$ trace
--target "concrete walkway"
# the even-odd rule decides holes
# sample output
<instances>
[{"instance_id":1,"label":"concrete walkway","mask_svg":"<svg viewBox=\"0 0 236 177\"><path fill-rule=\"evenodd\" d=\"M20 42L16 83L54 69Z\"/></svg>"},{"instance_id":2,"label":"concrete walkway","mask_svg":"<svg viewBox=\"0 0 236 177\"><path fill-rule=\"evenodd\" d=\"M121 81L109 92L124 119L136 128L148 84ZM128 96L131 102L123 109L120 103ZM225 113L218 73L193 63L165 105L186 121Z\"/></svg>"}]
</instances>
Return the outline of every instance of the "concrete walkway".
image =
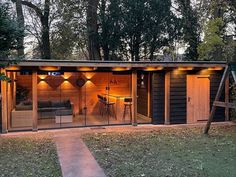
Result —
<instances>
[{"instance_id":1,"label":"concrete walkway","mask_svg":"<svg viewBox=\"0 0 236 177\"><path fill-rule=\"evenodd\" d=\"M60 163L62 171L63 177L106 177L106 176L103 170L98 164L93 156L87 147L81 139L79 134L75 133L71 134L67 134L59 134L55 135L55 139L59 158Z\"/></svg>"}]
</instances>

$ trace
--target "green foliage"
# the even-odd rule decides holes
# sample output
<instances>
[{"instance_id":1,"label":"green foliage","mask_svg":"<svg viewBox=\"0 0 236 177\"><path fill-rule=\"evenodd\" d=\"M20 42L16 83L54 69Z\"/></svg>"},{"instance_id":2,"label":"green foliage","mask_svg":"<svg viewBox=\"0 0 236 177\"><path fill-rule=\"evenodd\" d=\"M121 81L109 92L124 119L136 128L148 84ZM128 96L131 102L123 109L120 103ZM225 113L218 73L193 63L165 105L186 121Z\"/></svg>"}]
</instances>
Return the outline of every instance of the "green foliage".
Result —
<instances>
[{"instance_id":1,"label":"green foliage","mask_svg":"<svg viewBox=\"0 0 236 177\"><path fill-rule=\"evenodd\" d=\"M222 36L222 28L224 23L223 22L222 18L217 18L215 19L209 20L204 31L205 36L203 42L199 45L198 49L199 57L201 60L215 60L218 58L214 58L217 56L214 54L218 53L219 49L224 47L224 44ZM219 60L221 60L221 58L217 59Z\"/></svg>"},{"instance_id":2,"label":"green foliage","mask_svg":"<svg viewBox=\"0 0 236 177\"><path fill-rule=\"evenodd\" d=\"M13 19L9 13L9 4L5 3L1 3L0 6L0 58L3 59L7 59L10 54L12 50L14 50L18 48L17 43L17 38L24 35L22 29L18 28L17 22Z\"/></svg>"},{"instance_id":3,"label":"green foliage","mask_svg":"<svg viewBox=\"0 0 236 177\"><path fill-rule=\"evenodd\" d=\"M197 60L198 56L197 48L200 42L200 28L198 15L196 9L195 11L191 5L191 1L189 0L177 0L179 6L179 10L182 16L180 27L182 28L182 37L183 39L188 45L189 46L186 51L186 59L189 60Z\"/></svg>"},{"instance_id":4,"label":"green foliage","mask_svg":"<svg viewBox=\"0 0 236 177\"><path fill-rule=\"evenodd\" d=\"M103 50L105 60L112 59L118 59L135 60L148 59L153 60L155 54L161 47L171 45L176 36L177 29L179 20L171 10L171 0L162 0L158 1L154 0L146 1L148 0L139 0L135 1L131 0L124 0L108 1L102 0L100 4L99 11L99 21L100 27L98 31L99 32L100 44Z\"/></svg>"}]
</instances>

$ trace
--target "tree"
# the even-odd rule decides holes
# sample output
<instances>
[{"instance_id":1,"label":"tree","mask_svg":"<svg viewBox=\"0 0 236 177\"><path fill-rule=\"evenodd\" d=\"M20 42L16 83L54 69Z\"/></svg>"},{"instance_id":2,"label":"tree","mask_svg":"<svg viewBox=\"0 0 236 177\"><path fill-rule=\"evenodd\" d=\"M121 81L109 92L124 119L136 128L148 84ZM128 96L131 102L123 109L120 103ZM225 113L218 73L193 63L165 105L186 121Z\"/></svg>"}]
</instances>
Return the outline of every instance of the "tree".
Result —
<instances>
[{"instance_id":1,"label":"tree","mask_svg":"<svg viewBox=\"0 0 236 177\"><path fill-rule=\"evenodd\" d=\"M0 68L6 66L4 65L8 65L10 61L8 60L12 50L15 50L19 48L18 45L17 39L24 36L22 29L18 27L18 26L17 22L13 19L9 13L9 5L5 3L1 4L0 5L0 59L2 60L0 64ZM6 80L8 79L4 74L0 73L0 80Z\"/></svg>"},{"instance_id":2,"label":"tree","mask_svg":"<svg viewBox=\"0 0 236 177\"><path fill-rule=\"evenodd\" d=\"M24 30L24 17L22 7L22 1L20 0L16 0L16 7L17 19L18 25L22 30L23 32ZM18 43L18 57L20 57L24 56L24 38L25 37L21 36L17 39Z\"/></svg>"},{"instance_id":3,"label":"tree","mask_svg":"<svg viewBox=\"0 0 236 177\"><path fill-rule=\"evenodd\" d=\"M99 60L101 59L100 54L100 48L98 40L98 26L97 21L98 23L97 16L97 11L99 0L88 0L87 3L87 29L88 45L89 59L92 60Z\"/></svg>"},{"instance_id":4,"label":"tree","mask_svg":"<svg viewBox=\"0 0 236 177\"><path fill-rule=\"evenodd\" d=\"M101 0L98 13L99 28L98 30L100 46L101 46L103 55L105 60L109 60L118 59L137 61L141 60L146 59L154 60L154 55L161 47L171 45L173 41L176 37L178 29L177 28L179 21L179 19L175 16L171 10L171 0L162 0L158 1L154 0L146 1L148 0L139 0L135 1L129 0L123 0L109 1Z\"/></svg>"},{"instance_id":5,"label":"tree","mask_svg":"<svg viewBox=\"0 0 236 177\"><path fill-rule=\"evenodd\" d=\"M217 18L212 20L211 20L207 23L205 31L205 36L203 42L199 45L198 49L199 57L201 60L223 60L220 58L218 58L218 56L214 54L218 53L219 49L221 49L224 45L222 37L219 35L222 33L221 30L223 25L223 21L222 18Z\"/></svg>"},{"instance_id":6,"label":"tree","mask_svg":"<svg viewBox=\"0 0 236 177\"><path fill-rule=\"evenodd\" d=\"M22 5L24 5L33 10L35 10L34 11L39 19L40 19L41 27L42 27L41 32L41 38L39 42L40 51L41 53L41 57L44 59L50 59L51 57L50 41L49 32L50 27L49 26L50 5L50 0L45 0L45 2L42 9L36 5L29 1L21 1ZM18 1L16 0L11 0L16 3Z\"/></svg>"},{"instance_id":7,"label":"tree","mask_svg":"<svg viewBox=\"0 0 236 177\"><path fill-rule=\"evenodd\" d=\"M200 59L207 60L225 60L230 61L234 60L234 57L236 57L236 43L233 39L233 34L236 35L236 28L232 28L235 24L236 26L235 15L236 13L234 1L228 0L225 1L221 0L215 0L210 2L210 11L207 23L206 24L204 31L203 29L204 34L204 38L202 43L198 46L198 51L200 55Z\"/></svg>"},{"instance_id":8,"label":"tree","mask_svg":"<svg viewBox=\"0 0 236 177\"><path fill-rule=\"evenodd\" d=\"M179 12L181 13L182 17L182 24L181 24L183 31L183 39L188 45L189 46L186 51L186 59L191 60L197 60L198 58L198 53L197 48L200 42L200 33L199 29L200 29L199 21L197 13L197 11L193 9L193 8L191 5L191 1L189 0L177 0L179 7Z\"/></svg>"},{"instance_id":9,"label":"tree","mask_svg":"<svg viewBox=\"0 0 236 177\"><path fill-rule=\"evenodd\" d=\"M76 1L64 0L54 2L52 9L56 9L51 12L51 21L53 21L51 25L50 35L52 58L57 59L67 59L65 58L74 59L88 59L88 53L87 49L88 47L87 43L86 18L84 18L86 15L86 1L82 0Z\"/></svg>"}]
</instances>

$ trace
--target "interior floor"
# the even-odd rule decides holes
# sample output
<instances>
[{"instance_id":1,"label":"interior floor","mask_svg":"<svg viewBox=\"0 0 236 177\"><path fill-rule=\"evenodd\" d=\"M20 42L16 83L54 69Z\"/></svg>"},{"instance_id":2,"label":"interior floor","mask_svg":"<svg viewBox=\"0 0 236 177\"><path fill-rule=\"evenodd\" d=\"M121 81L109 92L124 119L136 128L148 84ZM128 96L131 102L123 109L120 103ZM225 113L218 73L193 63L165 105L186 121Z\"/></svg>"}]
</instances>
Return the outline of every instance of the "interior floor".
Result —
<instances>
[{"instance_id":1,"label":"interior floor","mask_svg":"<svg viewBox=\"0 0 236 177\"><path fill-rule=\"evenodd\" d=\"M52 128L71 127L93 126L106 125L113 125L126 124L130 124L131 122L131 120L127 117L126 116L125 120L117 118L118 119L112 118L114 117L109 117L109 120L107 116L95 115L87 115L85 118L85 115L77 115L73 117L73 121L70 123L57 123L55 122L55 118L39 119L38 122L38 127L39 129ZM137 119L138 123L151 123L151 118L146 117L144 116L138 115Z\"/></svg>"}]
</instances>

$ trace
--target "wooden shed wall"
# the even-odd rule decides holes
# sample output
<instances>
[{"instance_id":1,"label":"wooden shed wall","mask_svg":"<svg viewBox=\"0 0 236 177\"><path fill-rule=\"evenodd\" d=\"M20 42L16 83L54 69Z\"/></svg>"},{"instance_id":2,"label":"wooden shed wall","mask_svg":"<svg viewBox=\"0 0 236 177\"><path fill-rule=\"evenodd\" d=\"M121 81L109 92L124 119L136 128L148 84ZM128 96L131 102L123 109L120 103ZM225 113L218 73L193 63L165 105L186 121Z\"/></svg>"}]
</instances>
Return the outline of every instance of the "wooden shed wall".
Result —
<instances>
[{"instance_id":1,"label":"wooden shed wall","mask_svg":"<svg viewBox=\"0 0 236 177\"><path fill-rule=\"evenodd\" d=\"M206 72L198 71L200 72L192 71L171 71L170 90L170 124L186 123L187 121L186 114L187 116L187 105L186 101L187 89L186 91L187 83L187 79L186 79L188 74L197 74L210 75L210 108L211 108L217 92L221 79L223 71L204 71ZM152 105L153 109L152 113L153 117L153 124L164 124L164 98L165 92L164 87L165 83L164 78L164 72L162 73L154 73L152 80ZM225 108L217 108L213 121L225 121ZM224 94L222 94L221 99L224 100Z\"/></svg>"},{"instance_id":2,"label":"wooden shed wall","mask_svg":"<svg viewBox=\"0 0 236 177\"><path fill-rule=\"evenodd\" d=\"M155 124L163 124L164 122L164 116L165 108L164 104L165 98L165 73L155 72L152 76L152 92L151 96L152 114L152 119L153 117L152 123Z\"/></svg>"}]
</instances>

